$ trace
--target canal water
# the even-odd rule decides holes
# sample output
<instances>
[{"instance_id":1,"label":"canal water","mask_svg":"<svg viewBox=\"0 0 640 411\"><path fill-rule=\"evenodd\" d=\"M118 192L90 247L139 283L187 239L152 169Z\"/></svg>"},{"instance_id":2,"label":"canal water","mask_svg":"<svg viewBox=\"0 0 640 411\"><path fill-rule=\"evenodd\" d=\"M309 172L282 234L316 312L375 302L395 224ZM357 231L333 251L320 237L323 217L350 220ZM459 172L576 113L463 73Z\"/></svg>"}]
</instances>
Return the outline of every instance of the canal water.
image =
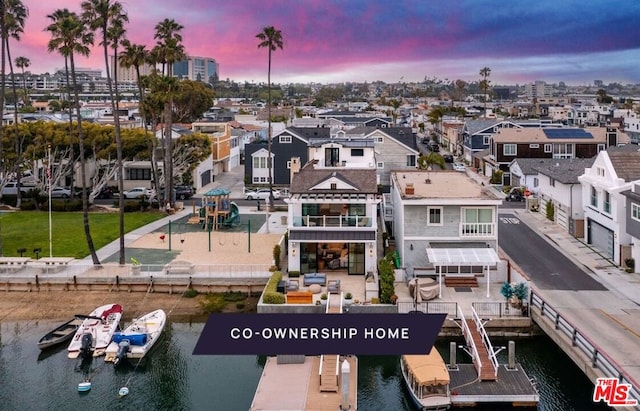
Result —
<instances>
[{"instance_id":1,"label":"canal water","mask_svg":"<svg viewBox=\"0 0 640 411\"><path fill-rule=\"evenodd\" d=\"M67 358L65 347L42 352L37 348L37 340L56 324L50 322L0 323L0 410L209 410L237 411L249 409L266 358L259 356L193 356L192 352L203 327L202 323L170 323L158 344L143 362L115 369L100 358L95 359L88 365ZM541 399L537 410L607 410L604 405L591 403L592 384L562 351L547 336L516 340L516 356L529 375L537 380ZM359 357L358 381L359 387L358 404L361 411L410 410L411 406L403 384L397 357ZM77 393L77 385L86 377L91 377L92 389L87 393ZM436 346L447 361L449 340L437 341ZM124 386L129 387L130 395L120 398L117 391ZM459 349L458 362L468 362L468 357ZM494 339L494 346L507 345L507 341ZM500 355L500 362L506 363L506 349ZM494 406L474 409L498 409Z\"/></svg>"}]
</instances>

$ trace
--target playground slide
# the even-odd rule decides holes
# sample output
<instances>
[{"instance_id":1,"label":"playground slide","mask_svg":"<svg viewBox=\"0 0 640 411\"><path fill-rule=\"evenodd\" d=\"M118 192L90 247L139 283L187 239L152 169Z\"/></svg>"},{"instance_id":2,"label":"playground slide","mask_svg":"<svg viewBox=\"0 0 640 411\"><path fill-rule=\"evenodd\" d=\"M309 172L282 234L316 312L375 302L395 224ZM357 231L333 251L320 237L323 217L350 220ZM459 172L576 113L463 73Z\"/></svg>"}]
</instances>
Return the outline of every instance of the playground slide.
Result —
<instances>
[{"instance_id":1,"label":"playground slide","mask_svg":"<svg viewBox=\"0 0 640 411\"><path fill-rule=\"evenodd\" d=\"M237 223L239 219L239 210L238 206L235 202L231 202L230 205L230 212L226 219L221 223L225 226L229 226L233 225Z\"/></svg>"}]
</instances>

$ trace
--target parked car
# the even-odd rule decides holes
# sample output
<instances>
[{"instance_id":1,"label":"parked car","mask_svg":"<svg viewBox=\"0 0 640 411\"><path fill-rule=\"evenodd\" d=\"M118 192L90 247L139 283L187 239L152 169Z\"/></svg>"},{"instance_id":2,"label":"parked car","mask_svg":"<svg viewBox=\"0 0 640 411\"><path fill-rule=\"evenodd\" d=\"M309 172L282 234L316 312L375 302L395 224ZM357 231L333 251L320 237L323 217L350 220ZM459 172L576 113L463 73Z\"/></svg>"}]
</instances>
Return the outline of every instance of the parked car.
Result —
<instances>
[{"instance_id":1,"label":"parked car","mask_svg":"<svg viewBox=\"0 0 640 411\"><path fill-rule=\"evenodd\" d=\"M269 189L259 189L257 190L249 190L245 192L245 199L250 200L255 200L260 199L264 200L268 198L269 198ZM276 199L280 199L281 195L280 191L274 189L273 192L273 198Z\"/></svg>"},{"instance_id":2,"label":"parked car","mask_svg":"<svg viewBox=\"0 0 640 411\"><path fill-rule=\"evenodd\" d=\"M51 197L54 198L69 198L71 195L71 190L64 187L53 187L51 190ZM48 190L47 193L48 195Z\"/></svg>"},{"instance_id":3,"label":"parked car","mask_svg":"<svg viewBox=\"0 0 640 411\"><path fill-rule=\"evenodd\" d=\"M17 196L17 182L13 181L8 182L2 190L2 195L10 195ZM23 196L32 190L36 190L36 186L32 184L26 184L23 182L20 186L20 191Z\"/></svg>"},{"instance_id":4,"label":"parked car","mask_svg":"<svg viewBox=\"0 0 640 411\"><path fill-rule=\"evenodd\" d=\"M182 185L178 185L180 186L175 186L174 191L175 189L175 194L176 198L182 200L191 198L194 194L194 189L190 186Z\"/></svg>"},{"instance_id":5,"label":"parked car","mask_svg":"<svg viewBox=\"0 0 640 411\"><path fill-rule=\"evenodd\" d=\"M452 154L442 154L443 158L446 163L452 163L454 162L454 158Z\"/></svg>"},{"instance_id":6,"label":"parked car","mask_svg":"<svg viewBox=\"0 0 640 411\"><path fill-rule=\"evenodd\" d=\"M431 141L427 146L430 151L435 152L439 152L440 150L440 148L437 142L433 141Z\"/></svg>"},{"instance_id":7,"label":"parked car","mask_svg":"<svg viewBox=\"0 0 640 411\"><path fill-rule=\"evenodd\" d=\"M95 198L102 199L109 199L113 198L113 190L109 187L105 187L100 190L100 191L96 196Z\"/></svg>"},{"instance_id":8,"label":"parked car","mask_svg":"<svg viewBox=\"0 0 640 411\"><path fill-rule=\"evenodd\" d=\"M423 144L427 144L427 145L432 141L430 137L424 137L424 139L423 137L421 141L422 143Z\"/></svg>"},{"instance_id":9,"label":"parked car","mask_svg":"<svg viewBox=\"0 0 640 411\"><path fill-rule=\"evenodd\" d=\"M453 163L453 168L455 171L464 172L466 171L466 167L463 163L455 162L457 163Z\"/></svg>"},{"instance_id":10,"label":"parked car","mask_svg":"<svg viewBox=\"0 0 640 411\"><path fill-rule=\"evenodd\" d=\"M151 190L148 189L144 187L136 187L129 190L123 191L123 195L125 199L136 199L146 197L151 197L152 193Z\"/></svg>"}]
</instances>

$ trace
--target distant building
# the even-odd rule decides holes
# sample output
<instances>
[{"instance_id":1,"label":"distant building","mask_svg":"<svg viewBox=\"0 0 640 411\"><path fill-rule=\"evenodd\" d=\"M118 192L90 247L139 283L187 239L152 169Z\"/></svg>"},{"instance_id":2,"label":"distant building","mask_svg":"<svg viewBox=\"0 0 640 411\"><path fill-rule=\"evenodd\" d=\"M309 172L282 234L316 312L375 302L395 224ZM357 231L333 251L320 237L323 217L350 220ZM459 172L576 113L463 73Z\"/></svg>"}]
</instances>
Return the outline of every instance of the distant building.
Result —
<instances>
[{"instance_id":1,"label":"distant building","mask_svg":"<svg viewBox=\"0 0 640 411\"><path fill-rule=\"evenodd\" d=\"M127 68L123 67L119 64L117 64L117 78L118 82L137 82L137 76L135 67L129 67ZM146 63L139 67L140 76L146 76L151 74L153 67L152 65ZM110 69L113 78L116 66L114 56L110 56Z\"/></svg>"},{"instance_id":2,"label":"distant building","mask_svg":"<svg viewBox=\"0 0 640 411\"><path fill-rule=\"evenodd\" d=\"M187 59L173 63L173 76L182 79L188 79L194 81L201 81L207 83L212 83L219 78L219 65L214 58L205 57L187 56Z\"/></svg>"}]
</instances>

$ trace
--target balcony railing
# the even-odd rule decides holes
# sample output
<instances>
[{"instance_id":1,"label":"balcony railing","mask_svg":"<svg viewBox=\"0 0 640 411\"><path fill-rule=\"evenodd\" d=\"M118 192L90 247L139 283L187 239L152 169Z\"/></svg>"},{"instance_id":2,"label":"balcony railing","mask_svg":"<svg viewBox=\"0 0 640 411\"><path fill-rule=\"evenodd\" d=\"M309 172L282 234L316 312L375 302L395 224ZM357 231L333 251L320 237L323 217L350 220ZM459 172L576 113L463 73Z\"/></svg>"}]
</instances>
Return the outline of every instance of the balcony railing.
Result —
<instances>
[{"instance_id":1,"label":"balcony railing","mask_svg":"<svg viewBox=\"0 0 640 411\"><path fill-rule=\"evenodd\" d=\"M295 216L293 219L293 227L346 227L351 228L372 227L372 219L365 216L337 216L321 215L319 216L308 215L304 216Z\"/></svg>"},{"instance_id":2,"label":"balcony railing","mask_svg":"<svg viewBox=\"0 0 640 411\"><path fill-rule=\"evenodd\" d=\"M461 223L460 226L460 237L491 237L495 236L495 223Z\"/></svg>"}]
</instances>

